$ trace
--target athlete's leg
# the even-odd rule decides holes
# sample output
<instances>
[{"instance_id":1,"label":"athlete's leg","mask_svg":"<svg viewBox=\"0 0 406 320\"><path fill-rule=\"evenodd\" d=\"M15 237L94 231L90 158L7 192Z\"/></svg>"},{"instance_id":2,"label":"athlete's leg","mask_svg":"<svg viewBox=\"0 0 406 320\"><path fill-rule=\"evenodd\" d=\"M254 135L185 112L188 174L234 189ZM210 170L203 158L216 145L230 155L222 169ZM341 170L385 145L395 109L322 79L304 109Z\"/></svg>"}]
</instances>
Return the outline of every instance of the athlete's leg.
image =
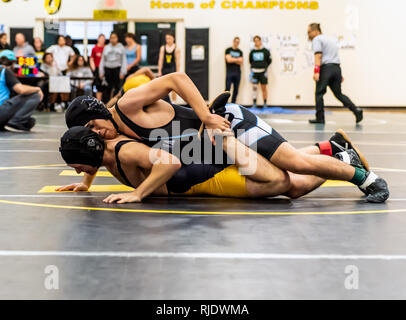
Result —
<instances>
[{"instance_id":1,"label":"athlete's leg","mask_svg":"<svg viewBox=\"0 0 406 320\"><path fill-rule=\"evenodd\" d=\"M267 103L268 95L268 90L267 90L268 88L267 84L261 84L262 93L264 102L264 107Z\"/></svg>"}]
</instances>

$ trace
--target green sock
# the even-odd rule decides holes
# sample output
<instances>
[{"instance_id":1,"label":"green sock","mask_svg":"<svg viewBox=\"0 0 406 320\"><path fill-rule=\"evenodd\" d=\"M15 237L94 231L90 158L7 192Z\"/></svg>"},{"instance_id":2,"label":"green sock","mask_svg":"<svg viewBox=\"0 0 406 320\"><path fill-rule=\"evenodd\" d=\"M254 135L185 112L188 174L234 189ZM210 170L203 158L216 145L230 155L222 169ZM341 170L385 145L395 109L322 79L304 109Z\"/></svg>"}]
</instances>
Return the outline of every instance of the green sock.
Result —
<instances>
[{"instance_id":1,"label":"green sock","mask_svg":"<svg viewBox=\"0 0 406 320\"><path fill-rule=\"evenodd\" d=\"M355 174L352 180L349 181L355 185L360 186L366 181L366 180L368 176L368 172L364 169L356 167L355 168Z\"/></svg>"}]
</instances>

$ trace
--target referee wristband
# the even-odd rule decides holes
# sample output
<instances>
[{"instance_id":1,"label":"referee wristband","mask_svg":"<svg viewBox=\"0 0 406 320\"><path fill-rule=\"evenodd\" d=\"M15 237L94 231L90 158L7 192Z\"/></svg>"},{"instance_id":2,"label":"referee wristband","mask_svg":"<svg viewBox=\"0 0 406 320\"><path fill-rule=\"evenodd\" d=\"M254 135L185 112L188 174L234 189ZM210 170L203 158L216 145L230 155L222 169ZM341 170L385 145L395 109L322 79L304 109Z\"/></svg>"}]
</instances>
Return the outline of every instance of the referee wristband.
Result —
<instances>
[{"instance_id":1,"label":"referee wristband","mask_svg":"<svg viewBox=\"0 0 406 320\"><path fill-rule=\"evenodd\" d=\"M320 72L320 65L315 65L314 72L315 74L319 74Z\"/></svg>"}]
</instances>

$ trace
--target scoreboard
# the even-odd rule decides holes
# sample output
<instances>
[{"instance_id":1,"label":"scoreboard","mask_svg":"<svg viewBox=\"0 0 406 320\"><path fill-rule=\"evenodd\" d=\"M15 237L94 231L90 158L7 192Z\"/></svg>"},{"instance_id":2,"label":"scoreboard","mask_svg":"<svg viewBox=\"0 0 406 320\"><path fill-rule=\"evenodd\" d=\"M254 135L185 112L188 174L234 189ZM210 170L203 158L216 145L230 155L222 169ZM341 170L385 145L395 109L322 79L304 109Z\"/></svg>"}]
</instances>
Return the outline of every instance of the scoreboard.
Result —
<instances>
[{"instance_id":1,"label":"scoreboard","mask_svg":"<svg viewBox=\"0 0 406 320\"><path fill-rule=\"evenodd\" d=\"M15 65L15 71L18 76L25 76L30 77L36 76L39 72L39 66L37 57L17 57L17 62Z\"/></svg>"}]
</instances>

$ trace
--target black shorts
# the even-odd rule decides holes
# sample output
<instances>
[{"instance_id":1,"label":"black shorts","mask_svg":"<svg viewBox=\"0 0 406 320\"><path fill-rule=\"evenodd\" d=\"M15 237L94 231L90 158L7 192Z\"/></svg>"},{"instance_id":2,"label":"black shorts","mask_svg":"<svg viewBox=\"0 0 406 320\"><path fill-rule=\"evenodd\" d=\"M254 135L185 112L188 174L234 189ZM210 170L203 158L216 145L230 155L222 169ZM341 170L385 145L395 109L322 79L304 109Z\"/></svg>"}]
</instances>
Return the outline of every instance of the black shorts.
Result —
<instances>
[{"instance_id":1,"label":"black shorts","mask_svg":"<svg viewBox=\"0 0 406 320\"><path fill-rule=\"evenodd\" d=\"M270 160L282 143L287 142L278 132L265 122L247 109L237 104L226 104L224 111L224 115L227 116L231 123L231 127L235 134L238 140L263 156L267 159Z\"/></svg>"},{"instance_id":2,"label":"black shorts","mask_svg":"<svg viewBox=\"0 0 406 320\"><path fill-rule=\"evenodd\" d=\"M254 84L268 84L268 80L267 73L265 72L260 73L256 73L252 72L251 75L251 82Z\"/></svg>"}]
</instances>

